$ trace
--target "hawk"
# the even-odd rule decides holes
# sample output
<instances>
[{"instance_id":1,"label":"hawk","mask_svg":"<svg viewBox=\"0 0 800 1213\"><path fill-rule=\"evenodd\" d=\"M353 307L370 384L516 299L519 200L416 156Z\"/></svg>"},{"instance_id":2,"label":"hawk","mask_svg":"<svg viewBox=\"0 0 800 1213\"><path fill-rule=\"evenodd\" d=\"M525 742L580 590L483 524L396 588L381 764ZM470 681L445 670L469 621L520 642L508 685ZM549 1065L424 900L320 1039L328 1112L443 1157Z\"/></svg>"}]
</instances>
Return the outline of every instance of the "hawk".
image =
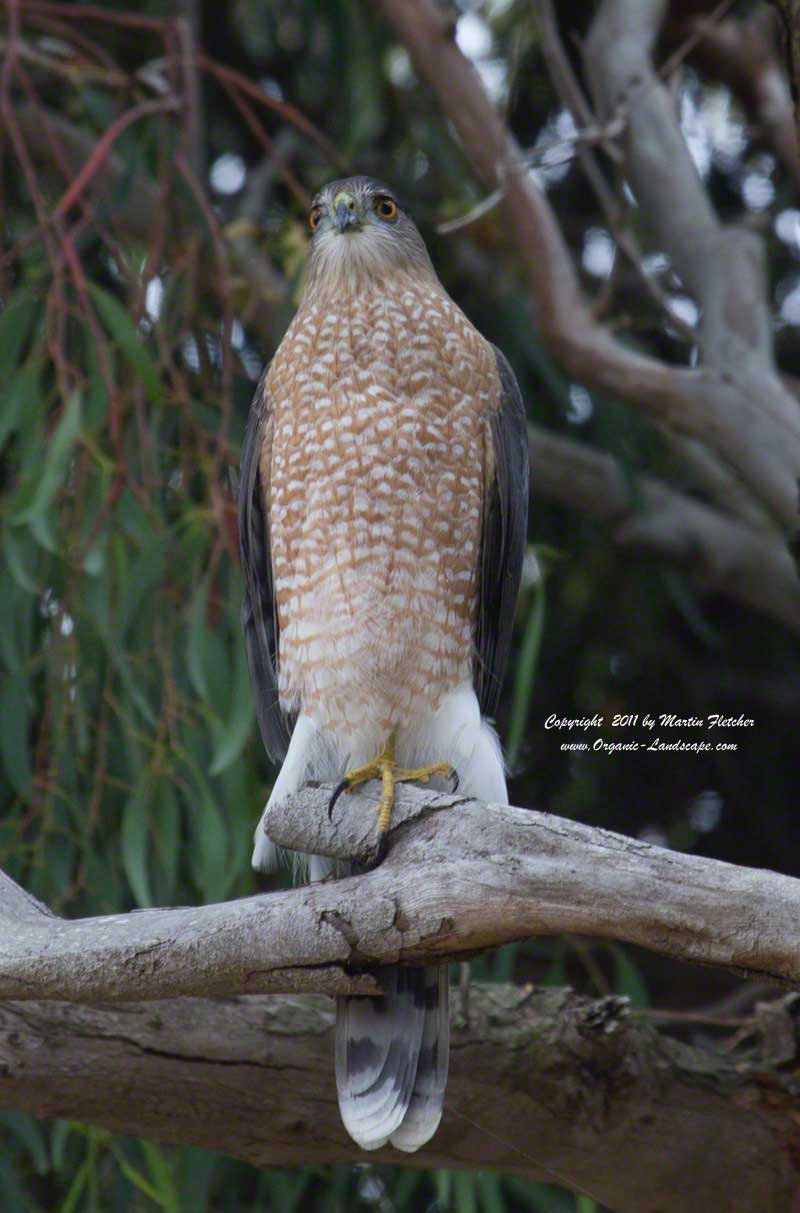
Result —
<instances>
[{"instance_id":1,"label":"hawk","mask_svg":"<svg viewBox=\"0 0 800 1213\"><path fill-rule=\"evenodd\" d=\"M243 621L258 722L267 753L282 765L256 834L253 865L271 870L279 858L263 827L271 806L311 779L340 782L338 791L376 777L382 781L378 826L381 858L396 784L400 780L443 780L456 771L464 792L487 802L508 803L502 753L492 725L509 648L526 534L529 467L524 407L507 359L477 331L439 282L421 235L391 188L360 175L330 183L317 194L310 212L311 240L305 288L295 317L256 389L242 454L239 512L245 586ZM334 1066L344 1127L361 1147L416 1150L434 1134L441 1117L448 1062L449 1036L447 965L393 967L383 972L384 997L338 999ZM307 868L312 881L330 873L330 862L311 855Z\"/></svg>"}]
</instances>

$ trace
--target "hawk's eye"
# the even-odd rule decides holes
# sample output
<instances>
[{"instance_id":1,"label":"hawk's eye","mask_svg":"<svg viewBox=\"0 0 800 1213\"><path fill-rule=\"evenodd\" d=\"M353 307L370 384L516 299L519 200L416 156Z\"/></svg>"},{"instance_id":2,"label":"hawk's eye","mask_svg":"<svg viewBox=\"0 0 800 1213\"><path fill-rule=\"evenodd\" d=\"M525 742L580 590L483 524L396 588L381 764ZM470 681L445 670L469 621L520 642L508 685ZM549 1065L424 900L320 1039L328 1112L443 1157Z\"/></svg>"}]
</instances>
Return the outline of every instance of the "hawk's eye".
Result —
<instances>
[{"instance_id":1,"label":"hawk's eye","mask_svg":"<svg viewBox=\"0 0 800 1213\"><path fill-rule=\"evenodd\" d=\"M390 221L395 219L398 213L398 209L394 200L387 196L381 196L376 199L375 209L380 218Z\"/></svg>"},{"instance_id":2,"label":"hawk's eye","mask_svg":"<svg viewBox=\"0 0 800 1213\"><path fill-rule=\"evenodd\" d=\"M316 206L312 208L309 217L309 223L312 230L316 230L321 222L323 215L323 208L320 206Z\"/></svg>"}]
</instances>

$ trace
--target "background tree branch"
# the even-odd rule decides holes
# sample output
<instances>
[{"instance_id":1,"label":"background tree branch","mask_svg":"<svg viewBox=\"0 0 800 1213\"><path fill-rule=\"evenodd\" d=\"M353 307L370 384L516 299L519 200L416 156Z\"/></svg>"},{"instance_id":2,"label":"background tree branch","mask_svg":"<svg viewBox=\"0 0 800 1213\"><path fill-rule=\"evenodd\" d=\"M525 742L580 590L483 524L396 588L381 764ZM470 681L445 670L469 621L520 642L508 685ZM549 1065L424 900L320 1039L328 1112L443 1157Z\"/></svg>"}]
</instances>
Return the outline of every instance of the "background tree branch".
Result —
<instances>
[{"instance_id":1,"label":"background tree branch","mask_svg":"<svg viewBox=\"0 0 800 1213\"><path fill-rule=\"evenodd\" d=\"M492 106L475 69L455 44L453 25L427 0L381 0L381 7L407 49L421 78L432 88L488 187L502 187L509 226L527 271L541 337L572 378L623 398L681 435L700 438L729 465L781 528L793 534L798 522L797 482L800 477L800 414L774 371L764 303L760 244L752 234L719 226L697 178L666 91L653 70L649 55L666 6L659 0L643 5L608 0L601 6L589 36L587 55L601 118L623 118L625 167L645 203L655 205L654 223L660 239L703 304L705 365L696 370L667 366L621 346L588 312L556 220L547 200L530 178L519 149Z\"/></svg>"},{"instance_id":2,"label":"background tree branch","mask_svg":"<svg viewBox=\"0 0 800 1213\"><path fill-rule=\"evenodd\" d=\"M696 499L651 476L632 476L613 456L563 438L537 426L529 426L532 498L559 502L608 523L613 542L633 550L661 556L685 568L703 588L720 591L782 621L795 632L800 632L800 585L795 566L785 544L720 509Z\"/></svg>"}]
</instances>

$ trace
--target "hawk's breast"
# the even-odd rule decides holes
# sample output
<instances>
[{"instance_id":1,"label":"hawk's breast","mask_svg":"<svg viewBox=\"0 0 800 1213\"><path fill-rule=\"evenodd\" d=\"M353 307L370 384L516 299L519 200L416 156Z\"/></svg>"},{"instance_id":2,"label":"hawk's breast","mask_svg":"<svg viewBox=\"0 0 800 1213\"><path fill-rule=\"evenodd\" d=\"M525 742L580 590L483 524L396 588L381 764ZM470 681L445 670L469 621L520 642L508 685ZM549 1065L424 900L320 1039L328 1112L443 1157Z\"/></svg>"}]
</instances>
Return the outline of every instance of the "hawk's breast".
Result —
<instances>
[{"instance_id":1,"label":"hawk's breast","mask_svg":"<svg viewBox=\"0 0 800 1213\"><path fill-rule=\"evenodd\" d=\"M384 734L422 710L434 710L443 695L471 676L485 462L490 457L488 415L499 403L500 389L492 350L436 282L396 278L349 297L320 294L301 306L271 365L267 385L273 404L272 427L261 456L262 479L268 490L274 582L280 630L279 676L282 701L345 733L370 727Z\"/></svg>"}]
</instances>

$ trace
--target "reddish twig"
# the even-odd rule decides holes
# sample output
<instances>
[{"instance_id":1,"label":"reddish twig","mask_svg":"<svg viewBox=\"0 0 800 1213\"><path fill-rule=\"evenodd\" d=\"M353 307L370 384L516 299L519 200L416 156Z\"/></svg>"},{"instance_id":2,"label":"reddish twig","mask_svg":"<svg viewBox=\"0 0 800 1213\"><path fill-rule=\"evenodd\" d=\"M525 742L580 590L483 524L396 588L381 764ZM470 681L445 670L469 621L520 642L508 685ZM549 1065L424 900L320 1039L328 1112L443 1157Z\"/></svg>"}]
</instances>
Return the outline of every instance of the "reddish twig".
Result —
<instances>
[{"instance_id":1,"label":"reddish twig","mask_svg":"<svg viewBox=\"0 0 800 1213\"><path fill-rule=\"evenodd\" d=\"M219 63L202 52L198 54L198 65L220 81L226 79L260 104L276 112L315 142L333 164L342 169L345 165L336 148L316 126L291 104L268 95L256 84L237 70Z\"/></svg>"},{"instance_id":2,"label":"reddish twig","mask_svg":"<svg viewBox=\"0 0 800 1213\"><path fill-rule=\"evenodd\" d=\"M172 111L179 109L179 103L175 98L169 97L141 103L129 109L111 124L98 141L93 152L58 203L51 215L50 222L64 214L77 200L105 162L115 142L127 128L142 118L157 113Z\"/></svg>"},{"instance_id":3,"label":"reddish twig","mask_svg":"<svg viewBox=\"0 0 800 1213\"><path fill-rule=\"evenodd\" d=\"M293 172L277 155L274 142L257 118L253 109L234 84L224 79L220 79L219 83L241 115L270 160L275 164L277 170L304 211L308 211L311 204L311 196Z\"/></svg>"},{"instance_id":4,"label":"reddish twig","mask_svg":"<svg viewBox=\"0 0 800 1213\"><path fill-rule=\"evenodd\" d=\"M53 0L25 0L26 12L40 13L62 18L73 18L80 21L87 20L131 28L152 30L162 32L169 27L172 19L139 15L128 12L116 11L110 8L83 4L58 3ZM16 0L3 0L7 7L12 7Z\"/></svg>"},{"instance_id":5,"label":"reddish twig","mask_svg":"<svg viewBox=\"0 0 800 1213\"><path fill-rule=\"evenodd\" d=\"M177 168L187 185L203 217L213 244L219 277L218 288L222 303L223 319L221 342L221 358L222 380L221 405L222 416L217 437L217 458L221 456L229 432L232 406L233 376L231 337L233 313L228 260L224 240L219 223L201 185L189 165L183 152L178 152L175 160ZM213 494L217 475L211 477Z\"/></svg>"}]
</instances>

